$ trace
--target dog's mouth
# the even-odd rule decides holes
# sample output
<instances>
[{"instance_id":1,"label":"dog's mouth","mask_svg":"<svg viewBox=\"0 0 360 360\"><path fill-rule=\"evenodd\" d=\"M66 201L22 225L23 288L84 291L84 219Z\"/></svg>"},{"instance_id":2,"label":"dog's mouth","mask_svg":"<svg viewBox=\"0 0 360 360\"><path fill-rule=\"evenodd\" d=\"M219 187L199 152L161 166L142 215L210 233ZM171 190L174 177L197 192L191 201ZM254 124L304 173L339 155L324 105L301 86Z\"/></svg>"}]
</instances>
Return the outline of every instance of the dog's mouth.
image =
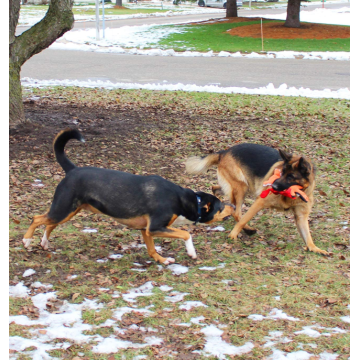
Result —
<instances>
[{"instance_id":1,"label":"dog's mouth","mask_svg":"<svg viewBox=\"0 0 360 360\"><path fill-rule=\"evenodd\" d=\"M225 221L231 218L231 215L229 215L225 217L224 216L223 221Z\"/></svg>"}]
</instances>

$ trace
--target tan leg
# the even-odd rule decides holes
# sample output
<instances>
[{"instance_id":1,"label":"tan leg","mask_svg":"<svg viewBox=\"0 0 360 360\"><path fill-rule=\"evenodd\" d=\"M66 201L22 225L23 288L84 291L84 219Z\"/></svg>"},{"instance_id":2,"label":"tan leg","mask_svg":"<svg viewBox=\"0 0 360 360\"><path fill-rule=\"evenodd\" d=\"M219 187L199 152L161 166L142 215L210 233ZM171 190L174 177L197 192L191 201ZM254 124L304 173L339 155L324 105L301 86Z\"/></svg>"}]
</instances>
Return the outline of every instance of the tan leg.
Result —
<instances>
[{"instance_id":1,"label":"tan leg","mask_svg":"<svg viewBox=\"0 0 360 360\"><path fill-rule=\"evenodd\" d=\"M250 208L235 226L231 232L229 236L231 238L235 240L236 240L238 235L248 222L261 210L267 206L265 206L266 202L262 198L258 197Z\"/></svg>"},{"instance_id":2,"label":"tan leg","mask_svg":"<svg viewBox=\"0 0 360 360\"><path fill-rule=\"evenodd\" d=\"M312 239L309 228L308 219L310 211L311 210L307 207L303 206L299 207L299 206L294 208L295 220L297 228L301 236L305 243L308 250L314 252L319 253L324 255L328 255L330 254L326 251L322 250L315 245Z\"/></svg>"},{"instance_id":3,"label":"tan leg","mask_svg":"<svg viewBox=\"0 0 360 360\"><path fill-rule=\"evenodd\" d=\"M23 243L25 248L27 248L31 245L32 237L36 228L42 225L51 225L52 221L48 218L47 213L46 214L34 216L33 220L25 235L24 234Z\"/></svg>"},{"instance_id":4,"label":"tan leg","mask_svg":"<svg viewBox=\"0 0 360 360\"><path fill-rule=\"evenodd\" d=\"M233 216L236 222L240 222L240 221L242 217L242 207L244 200L245 195L247 191L247 187L243 186L243 187L238 186L237 190L235 194L233 192L233 197L234 201L233 203L236 207L235 212ZM256 229L246 224L243 226L243 230L249 235L252 235L256 233Z\"/></svg>"},{"instance_id":5,"label":"tan leg","mask_svg":"<svg viewBox=\"0 0 360 360\"><path fill-rule=\"evenodd\" d=\"M171 263L173 263L176 261L172 258L165 258L161 256L156 252L153 237L151 236L146 234L146 230L141 230L142 235L147 248L148 254L156 261L161 263L165 265L167 265Z\"/></svg>"},{"instance_id":6,"label":"tan leg","mask_svg":"<svg viewBox=\"0 0 360 360\"><path fill-rule=\"evenodd\" d=\"M57 224L53 225L47 225L42 239L40 244L41 246L44 250L48 250L49 241L48 240L52 231L54 230L57 225Z\"/></svg>"},{"instance_id":7,"label":"tan leg","mask_svg":"<svg viewBox=\"0 0 360 360\"><path fill-rule=\"evenodd\" d=\"M195 249L193 245L192 238L191 234L189 232L175 228L167 227L166 229L170 231L166 231L162 232L160 231L151 233L151 236L158 237L174 238L178 239L182 239L185 241L185 245L187 253L191 258L196 259L197 257Z\"/></svg>"},{"instance_id":8,"label":"tan leg","mask_svg":"<svg viewBox=\"0 0 360 360\"><path fill-rule=\"evenodd\" d=\"M71 213L64 219L60 222L56 223L48 217L48 213L41 215L34 216L33 220L23 239L24 247L27 248L29 247L32 240L32 237L36 228L42 225L53 226L55 227L56 225L65 223L69 220L81 210L80 206L78 209ZM46 230L50 230L49 234L50 236L50 232L54 229L45 229L45 233L42 240L41 244L47 244L47 239L48 239L47 232ZM44 239L45 235L47 238L46 240Z\"/></svg>"}]
</instances>

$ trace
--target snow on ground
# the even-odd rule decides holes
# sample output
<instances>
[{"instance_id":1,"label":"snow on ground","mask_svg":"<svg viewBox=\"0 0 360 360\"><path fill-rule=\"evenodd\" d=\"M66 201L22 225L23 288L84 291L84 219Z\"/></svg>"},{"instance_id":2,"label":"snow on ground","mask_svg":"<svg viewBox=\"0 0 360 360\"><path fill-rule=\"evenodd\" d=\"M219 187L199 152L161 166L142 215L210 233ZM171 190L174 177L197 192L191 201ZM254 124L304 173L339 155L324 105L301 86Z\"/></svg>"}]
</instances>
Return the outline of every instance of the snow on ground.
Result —
<instances>
[{"instance_id":1,"label":"snow on ground","mask_svg":"<svg viewBox=\"0 0 360 360\"><path fill-rule=\"evenodd\" d=\"M200 7L196 5L183 5L175 6L171 4L165 4L158 3L157 5L151 4L138 5L126 4L126 7L133 10L140 9L147 9L160 10L163 6L163 10L169 10L165 12L158 12L143 14L142 13L125 15L113 15L110 10L114 5L105 5L105 9L107 9L105 16L105 21L116 20L121 20L135 18L160 17L173 17L177 15L188 15L205 14L224 13L223 9ZM46 10L41 8L37 9L25 7L22 7L20 13L18 26L31 26L40 21L46 15ZM95 5L75 6L73 8L77 12L74 16L75 22L82 22L95 21L95 15L83 14L79 13L78 11L86 11L90 9L95 9ZM102 22L102 5L100 11L100 19Z\"/></svg>"},{"instance_id":2,"label":"snow on ground","mask_svg":"<svg viewBox=\"0 0 360 360\"><path fill-rule=\"evenodd\" d=\"M180 275L188 272L189 268L188 267L177 264L172 264L166 267L171 270L173 275Z\"/></svg>"},{"instance_id":3,"label":"snow on ground","mask_svg":"<svg viewBox=\"0 0 360 360\"><path fill-rule=\"evenodd\" d=\"M247 342L242 346L235 346L228 343L224 341L221 337L223 331L218 328L214 325L210 325L205 327L200 331L205 335L206 342L203 350L199 351L193 351L204 355L209 354L214 356L219 359L226 359L226 355L241 355L250 352L254 346L251 342Z\"/></svg>"},{"instance_id":4,"label":"snow on ground","mask_svg":"<svg viewBox=\"0 0 360 360\"><path fill-rule=\"evenodd\" d=\"M325 24L342 25L346 25L350 26L350 7L345 7L337 9L331 9L324 7L326 8L318 8L311 11L304 11L301 8L300 15L300 22L308 22ZM249 15L246 17L259 17L273 19L282 20L286 21L286 12L279 14L263 14Z\"/></svg>"},{"instance_id":5,"label":"snow on ground","mask_svg":"<svg viewBox=\"0 0 360 360\"><path fill-rule=\"evenodd\" d=\"M23 282L19 282L17 285L13 286L9 286L9 296L14 297L27 297L30 291L24 284L23 286Z\"/></svg>"},{"instance_id":6,"label":"snow on ground","mask_svg":"<svg viewBox=\"0 0 360 360\"><path fill-rule=\"evenodd\" d=\"M226 51L222 51L218 53L212 51L202 52L186 50L183 52L177 52L172 49L165 50L153 48L154 49L130 48L120 46L100 46L92 39L95 39L95 35L91 35L86 43L79 44L60 39L51 45L50 48L56 50L90 51L93 52L126 54L135 55L158 56L192 57L213 57L217 56L222 57L247 58L266 59L280 58L281 59L294 59L317 60L335 60L350 61L350 52L309 52L287 51L272 51L261 54L255 52L249 53L243 53L239 52L231 53ZM122 38L121 42L128 44L128 46L133 46L132 43L137 41L137 39L129 37L131 38ZM142 35L137 33L136 37L141 39ZM155 45L156 40L155 35L152 39ZM153 29L153 36L156 32L156 29ZM151 34L145 35L150 39ZM90 35L94 30L89 30ZM151 25L143 25L143 27L149 26ZM150 46L150 41L146 46ZM120 33L122 28L120 28L119 31Z\"/></svg>"},{"instance_id":7,"label":"snow on ground","mask_svg":"<svg viewBox=\"0 0 360 360\"><path fill-rule=\"evenodd\" d=\"M152 291L153 287L154 288L151 281L149 281L137 288L133 289L130 290L127 294L123 294L122 296L125 301L130 302L136 302L136 300L135 299L140 296L150 296L154 295Z\"/></svg>"},{"instance_id":8,"label":"snow on ground","mask_svg":"<svg viewBox=\"0 0 360 360\"><path fill-rule=\"evenodd\" d=\"M9 323L13 322L19 325L37 327L29 329L30 338L25 338L18 336L10 336L9 343L9 348L33 359L51 359L47 351L58 349L67 349L74 343L92 343L92 349L93 353L106 354L114 353L121 349L140 349L149 346L159 346L164 342L162 338L150 335L144 338L143 342L134 343L131 341L119 339L118 334L124 335L128 330L139 331L145 333L158 332L157 328L145 327L134 324L124 328L118 327L123 315L131 312L140 313L147 317L154 313L149 309L155 305L150 305L144 308L138 308L134 305L114 309L111 318L98 325L85 324L82 317L82 312L88 309L98 311L103 308L103 304L98 303L96 299L92 300L86 299L80 304L72 304L65 301L55 313L48 312L47 302L57 299L56 292L39 293L33 296L29 297L30 289L20 282L16 285L9 287L9 295L13 297L21 296L31 298L33 305L39 309L39 319L31 319L24 315L9 316ZM253 342L247 342L241 346L236 346L222 339L222 329L227 325L217 324L204 324L205 316L198 316L190 319L189 323L176 324L172 325L189 327L193 325L203 326L200 331L204 336L206 341L203 350L193 351L207 357L212 355L219 359L227 359L227 355L239 355L251 352L254 347ZM306 360L315 355L301 349L297 351L286 353L275 348L276 345L291 342L292 340L284 336L282 331L271 331L263 340L267 342L261 346L272 349L272 354L267 360ZM150 296L154 287L150 281L137 288L132 289L122 296L132 301L139 296ZM295 335L304 334L311 336L309 330L322 329L328 332L320 334L326 336L348 332L338 328L328 328L317 325L303 326L303 331L295 332ZM85 335L85 331L91 331L102 327L109 327L113 328L113 334L105 338L97 334L93 335ZM197 301L185 301L178 309L190 311L195 307L208 307L204 303ZM295 320L278 309L273 309L266 318ZM335 360L339 355L324 352L318 355L320 360ZM53 286L35 282L29 286L35 289ZM174 291L170 294L174 298L182 298L187 294ZM164 291L170 291L171 287L167 285L162 285L158 288ZM11 352L10 359L16 359L19 354ZM316 344L312 344L312 348L316 348ZM139 360L144 355L139 355ZM26 348L32 348L26 352ZM173 309L162 309L165 311Z\"/></svg>"},{"instance_id":9,"label":"snow on ground","mask_svg":"<svg viewBox=\"0 0 360 360\"><path fill-rule=\"evenodd\" d=\"M221 93L231 93L261 95L288 96L298 96L314 98L327 98L350 99L350 89L344 88L334 91L329 89L319 90L312 90L308 88L302 88L289 87L284 83L277 88L271 83L264 87L256 88L234 87L221 87L214 85L209 85L201 86L190 84L147 84L125 83L113 83L109 81L98 81L60 80L37 80L26 77L21 79L22 86L26 87L30 87L67 86L74 86L92 88L119 89L138 89L170 91L186 91L191 92L196 91L200 92ZM173 264L167 267L175 274L179 275L188 271L188 268L177 264Z\"/></svg>"},{"instance_id":10,"label":"snow on ground","mask_svg":"<svg viewBox=\"0 0 360 360\"><path fill-rule=\"evenodd\" d=\"M29 269L25 271L22 276L25 277L31 276L35 274L36 272L36 271L32 269Z\"/></svg>"},{"instance_id":11,"label":"snow on ground","mask_svg":"<svg viewBox=\"0 0 360 360\"><path fill-rule=\"evenodd\" d=\"M247 317L250 319L256 321L261 321L266 319L279 320L277 319L282 320L297 321L300 319L293 317L289 316L281 310L274 308L269 312L268 316L265 316L257 314L252 314Z\"/></svg>"},{"instance_id":12,"label":"snow on ground","mask_svg":"<svg viewBox=\"0 0 360 360\"><path fill-rule=\"evenodd\" d=\"M248 54L239 52L231 53L224 51L217 53L211 51L204 53L193 51L184 47L184 52L176 52L172 49L162 50L157 48L159 41L174 33L187 32L186 24L183 21L184 26L180 28L174 28L155 24L136 26L124 26L119 28L105 29L105 39L96 40L96 34L95 29L75 30L67 32L59 39L51 45L50 49L65 50L74 50L98 52L121 53L155 56L186 56L191 57L200 56L211 57L209 56L258 58L262 59L271 58L298 58L314 60L350 60L350 52L299 52L291 51L269 52L263 54L253 53ZM350 25L350 15L349 8L344 7L340 9L316 9L312 11L301 11L301 20L310 22L339 24ZM262 15L265 17L285 20L286 12L280 14ZM260 15L248 15L251 17ZM144 50L145 47L152 49Z\"/></svg>"},{"instance_id":13,"label":"snow on ground","mask_svg":"<svg viewBox=\"0 0 360 360\"><path fill-rule=\"evenodd\" d=\"M182 310L188 311L192 309L192 308L199 307L206 307L208 306L199 301L186 301L181 305L180 304L179 309Z\"/></svg>"}]
</instances>

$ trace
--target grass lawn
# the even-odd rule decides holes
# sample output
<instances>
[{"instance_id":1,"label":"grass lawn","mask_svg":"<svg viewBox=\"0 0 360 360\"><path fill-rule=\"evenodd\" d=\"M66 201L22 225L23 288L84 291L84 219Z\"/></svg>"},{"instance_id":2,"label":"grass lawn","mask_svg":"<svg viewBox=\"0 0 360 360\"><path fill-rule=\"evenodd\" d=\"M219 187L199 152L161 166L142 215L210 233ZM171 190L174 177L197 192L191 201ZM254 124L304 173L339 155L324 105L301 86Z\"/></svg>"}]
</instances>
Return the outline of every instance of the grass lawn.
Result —
<instances>
[{"instance_id":1,"label":"grass lawn","mask_svg":"<svg viewBox=\"0 0 360 360\"><path fill-rule=\"evenodd\" d=\"M94 348L98 343L94 340L73 344L67 349L49 350L52 356L71 360L81 352L81 359L132 359L136 355L148 355L148 359L206 359L203 355L191 351L203 350L207 340L201 325L189 321L203 315L202 325L221 327L223 342L239 347L251 342L251 351L231 357L235 359L264 359L278 349L286 354L304 350L317 356L325 352L338 355L338 359L349 358L350 324L340 318L349 315L349 181L349 101L344 100L177 92L64 88L24 90L27 124L10 133L10 284L14 285L21 281L28 287L35 281L53 285L52 291L57 291L57 301L48 304L47 310L56 313L62 303L81 304L85 298L99 301L103 307L99 310L85 309L81 311L81 321L91 327L82 334L141 343L151 334L163 339L163 344L136 349L120 349L113 354L95 353ZM160 268L151 260L145 249L137 246L142 243L140 232L121 227L108 217L82 213L55 229L51 237L49 251L43 251L39 245L43 229L37 230L31 250L24 250L21 240L34 215L43 213L48 209L56 186L63 177L63 171L54 159L51 147L54 134L76 122L86 140L85 144L73 141L67 145L67 154L76 165L105 167L140 174L158 174L185 187L210 192L210 186L216 184L216 171L212 170L200 176L185 174L184 160L191 155L205 155L241 142L261 143L305 155L313 160L317 167L315 201L310 220L310 228L316 245L333 253L329 258L305 252L292 215L264 210L255 217L251 224L259 230L252 238L244 234L235 242L227 236L234 225L233 219L223 223L225 232L208 231L206 226L190 226L198 256L197 260L189 259L181 240L156 239L156 245L161 245L163 256L175 257L177 263L189 268L189 272L176 276L166 267ZM30 298L10 298L10 314L37 318L38 314ZM121 295L149 281L153 282L153 295L136 298L136 303L127 302ZM40 325L20 325L13 322L10 326L10 335L34 339ZM248 317L252 314L267 316L275 307L298 321L266 319L255 321ZM140 309L150 306L151 313L147 316L135 311L125 314L120 321L113 316L120 308L135 305ZM166 285L181 293L187 293L180 302L169 302L159 285ZM186 301L200 301L205 305L186 311L178 307ZM317 338L296 332L312 325L318 333ZM275 344L266 346L274 331L281 331L283 341L274 340ZM20 352L19 359L32 359L32 347ZM96 262L112 253L124 255L121 259ZM146 336L132 325L155 329ZM24 271L31 268L37 271L35 275L23 278ZM80 231L85 227L97 228L98 232L88 234ZM40 179L45 186L33 187L34 179ZM47 290L31 288L30 296ZM112 317L114 323L104 327L99 326ZM243 209L247 210L253 200L247 198ZM41 96L40 101L26 100L34 95ZM200 270L203 266L216 267L213 271ZM118 334L118 328L125 329L125 334Z\"/></svg>"},{"instance_id":2,"label":"grass lawn","mask_svg":"<svg viewBox=\"0 0 360 360\"><path fill-rule=\"evenodd\" d=\"M185 25L170 25L183 30L183 33L175 33L168 36L158 42L161 48L166 49L173 49L177 51L191 50L196 51L206 52L211 50L217 52L224 51L235 52L239 51L244 52L260 52L262 48L261 38L232 36L226 32L232 28L256 24L260 25L260 21L252 21L248 21L233 23L228 23L196 25L191 26ZM268 52L271 51L282 51L286 50L293 51L350 51L350 39L326 39L322 40L310 39L268 39L264 38L264 50ZM282 23L281 21L264 21L263 23L273 22Z\"/></svg>"}]
</instances>

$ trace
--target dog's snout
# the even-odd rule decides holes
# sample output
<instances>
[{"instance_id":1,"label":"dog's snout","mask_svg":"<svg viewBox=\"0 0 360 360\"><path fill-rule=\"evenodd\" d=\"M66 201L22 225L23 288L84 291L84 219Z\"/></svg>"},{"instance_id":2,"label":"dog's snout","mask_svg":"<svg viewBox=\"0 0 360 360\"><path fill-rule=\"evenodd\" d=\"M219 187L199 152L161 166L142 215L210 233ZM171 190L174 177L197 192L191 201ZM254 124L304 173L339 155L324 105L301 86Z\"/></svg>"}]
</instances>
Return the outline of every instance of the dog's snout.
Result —
<instances>
[{"instance_id":1,"label":"dog's snout","mask_svg":"<svg viewBox=\"0 0 360 360\"><path fill-rule=\"evenodd\" d=\"M272 185L272 188L277 191L279 191L279 186L275 181Z\"/></svg>"}]
</instances>

